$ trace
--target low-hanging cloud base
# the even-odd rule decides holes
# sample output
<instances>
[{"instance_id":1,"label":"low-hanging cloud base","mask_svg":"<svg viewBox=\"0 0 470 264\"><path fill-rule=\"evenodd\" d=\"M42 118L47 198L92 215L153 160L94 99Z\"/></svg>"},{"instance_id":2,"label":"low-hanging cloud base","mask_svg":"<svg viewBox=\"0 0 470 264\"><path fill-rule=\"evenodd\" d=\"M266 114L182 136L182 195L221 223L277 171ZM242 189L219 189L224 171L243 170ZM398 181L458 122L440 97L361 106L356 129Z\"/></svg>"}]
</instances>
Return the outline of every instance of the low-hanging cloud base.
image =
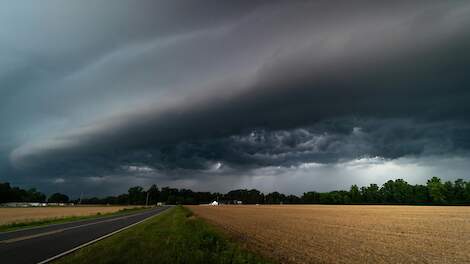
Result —
<instances>
[{"instance_id":1,"label":"low-hanging cloud base","mask_svg":"<svg viewBox=\"0 0 470 264\"><path fill-rule=\"evenodd\" d=\"M39 6L34 2L10 3L0 8L0 23L6 27L0 33L0 54L4 59L0 63L0 179L25 186L37 186L47 191L88 192L92 195L122 192L130 186L157 184L213 191L222 191L242 187L299 194L304 191L339 189L352 184L380 183L389 179L404 178L412 183L423 181L431 176L439 176L444 179L469 178L465 173L470 155L470 79L467 74L470 67L470 4L463 2L421 1L363 1L352 3L340 1L291 2L261 1L250 3L208 1L204 8L186 1L153 1L109 3L98 1L94 9L85 4L46 0Z\"/></svg>"}]
</instances>

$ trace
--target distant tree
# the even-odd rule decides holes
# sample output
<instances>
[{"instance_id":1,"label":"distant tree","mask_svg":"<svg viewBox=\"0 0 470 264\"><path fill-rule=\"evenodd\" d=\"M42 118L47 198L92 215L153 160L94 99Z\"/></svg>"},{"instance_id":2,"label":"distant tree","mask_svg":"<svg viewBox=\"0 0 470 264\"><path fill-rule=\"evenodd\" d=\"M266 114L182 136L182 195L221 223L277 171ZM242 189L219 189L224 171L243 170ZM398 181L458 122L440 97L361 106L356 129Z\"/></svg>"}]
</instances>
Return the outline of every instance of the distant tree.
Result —
<instances>
[{"instance_id":1,"label":"distant tree","mask_svg":"<svg viewBox=\"0 0 470 264\"><path fill-rule=\"evenodd\" d=\"M18 187L11 187L9 183L5 182L6 183L0 183L0 203L9 202L41 202L45 201L46 197L43 193L39 192L34 188L27 190L22 189Z\"/></svg>"},{"instance_id":2,"label":"distant tree","mask_svg":"<svg viewBox=\"0 0 470 264\"><path fill-rule=\"evenodd\" d=\"M177 204L177 197L174 195L169 195L166 201L167 204Z\"/></svg>"},{"instance_id":3,"label":"distant tree","mask_svg":"<svg viewBox=\"0 0 470 264\"><path fill-rule=\"evenodd\" d=\"M286 196L286 197L284 201L285 204L297 204L301 203L301 198L297 197L299 196L293 195L290 195Z\"/></svg>"},{"instance_id":4,"label":"distant tree","mask_svg":"<svg viewBox=\"0 0 470 264\"><path fill-rule=\"evenodd\" d=\"M328 192L324 193L319 193L319 203L324 204L332 204L334 200L334 197L331 196L333 196L331 192Z\"/></svg>"},{"instance_id":5,"label":"distant tree","mask_svg":"<svg viewBox=\"0 0 470 264\"><path fill-rule=\"evenodd\" d=\"M444 194L445 190L440 178L436 177L432 177L431 179L427 181L427 186L430 197L433 203L442 203L446 201L446 198Z\"/></svg>"},{"instance_id":6,"label":"distant tree","mask_svg":"<svg viewBox=\"0 0 470 264\"><path fill-rule=\"evenodd\" d=\"M117 204L130 204L129 194L122 194L117 197Z\"/></svg>"},{"instance_id":7,"label":"distant tree","mask_svg":"<svg viewBox=\"0 0 470 264\"><path fill-rule=\"evenodd\" d=\"M158 201L160 192L159 191L158 187L154 184L148 189L150 190L146 191L149 193L149 205L156 204Z\"/></svg>"},{"instance_id":8,"label":"distant tree","mask_svg":"<svg viewBox=\"0 0 470 264\"><path fill-rule=\"evenodd\" d=\"M362 201L362 196L358 186L356 185L352 185L349 192L350 196L350 201L353 203L361 203Z\"/></svg>"},{"instance_id":9,"label":"distant tree","mask_svg":"<svg viewBox=\"0 0 470 264\"><path fill-rule=\"evenodd\" d=\"M409 203L413 202L413 191L412 186L402 179L396 179L394 183L394 198L395 202L400 203Z\"/></svg>"},{"instance_id":10,"label":"distant tree","mask_svg":"<svg viewBox=\"0 0 470 264\"><path fill-rule=\"evenodd\" d=\"M59 193L54 193L49 197L48 202L53 203L67 203L69 201L69 197L67 195Z\"/></svg>"},{"instance_id":11,"label":"distant tree","mask_svg":"<svg viewBox=\"0 0 470 264\"><path fill-rule=\"evenodd\" d=\"M241 201L245 204L260 204L264 203L264 196L259 190L253 189L249 190L245 189L240 189L238 190L234 190L230 191L225 195L224 196L224 200L229 201Z\"/></svg>"},{"instance_id":12,"label":"distant tree","mask_svg":"<svg viewBox=\"0 0 470 264\"><path fill-rule=\"evenodd\" d=\"M409 203L413 202L413 187L406 182L402 179L398 179L394 181L390 180L383 184L382 188L380 190L382 197L384 202L389 203Z\"/></svg>"},{"instance_id":13,"label":"distant tree","mask_svg":"<svg viewBox=\"0 0 470 264\"><path fill-rule=\"evenodd\" d=\"M450 181L446 181L443 185L443 195L445 198L446 202L451 203L456 201L456 198L454 184Z\"/></svg>"},{"instance_id":14,"label":"distant tree","mask_svg":"<svg viewBox=\"0 0 470 264\"><path fill-rule=\"evenodd\" d=\"M417 203L421 204L426 203L430 203L431 201L427 187L422 185L414 185L413 187L412 185L413 195L413 203Z\"/></svg>"},{"instance_id":15,"label":"distant tree","mask_svg":"<svg viewBox=\"0 0 470 264\"><path fill-rule=\"evenodd\" d=\"M350 193L347 191L330 191L332 192L323 193L319 193L319 203L326 204L347 204L351 202Z\"/></svg>"},{"instance_id":16,"label":"distant tree","mask_svg":"<svg viewBox=\"0 0 470 264\"><path fill-rule=\"evenodd\" d=\"M470 181L468 182L466 182L465 185L465 199L467 202L470 201Z\"/></svg>"},{"instance_id":17,"label":"distant tree","mask_svg":"<svg viewBox=\"0 0 470 264\"><path fill-rule=\"evenodd\" d=\"M202 204L206 204L211 202L217 199L218 195L220 197L222 197L222 195L217 193L203 192L196 192L195 194L194 192L195 202L195 203Z\"/></svg>"},{"instance_id":18,"label":"distant tree","mask_svg":"<svg viewBox=\"0 0 470 264\"><path fill-rule=\"evenodd\" d=\"M394 194L394 184L393 180L390 180L388 181L382 185L381 189L380 190L382 198L383 196L383 201L387 203L395 203Z\"/></svg>"},{"instance_id":19,"label":"distant tree","mask_svg":"<svg viewBox=\"0 0 470 264\"><path fill-rule=\"evenodd\" d=\"M146 194L143 190L143 188L139 186L134 186L136 187L130 187L128 191L129 203L134 205L141 204L145 204Z\"/></svg>"},{"instance_id":20,"label":"distant tree","mask_svg":"<svg viewBox=\"0 0 470 264\"><path fill-rule=\"evenodd\" d=\"M265 197L265 203L268 204L279 204L284 203L285 199L286 199L285 195L278 192L274 192L267 194Z\"/></svg>"},{"instance_id":21,"label":"distant tree","mask_svg":"<svg viewBox=\"0 0 470 264\"><path fill-rule=\"evenodd\" d=\"M381 196L379 190L379 186L376 184L370 184L370 186L368 187L362 187L361 190L363 198L363 201L367 203L378 203L382 201Z\"/></svg>"},{"instance_id":22,"label":"distant tree","mask_svg":"<svg viewBox=\"0 0 470 264\"><path fill-rule=\"evenodd\" d=\"M465 196L465 185L466 185L465 181L461 179L457 179L454 183L455 199L457 202L461 202L465 201L466 197Z\"/></svg>"},{"instance_id":23,"label":"distant tree","mask_svg":"<svg viewBox=\"0 0 470 264\"><path fill-rule=\"evenodd\" d=\"M253 204L263 204L264 202L264 194L262 194L259 190L253 189L252 189L248 191L248 203Z\"/></svg>"},{"instance_id":24,"label":"distant tree","mask_svg":"<svg viewBox=\"0 0 470 264\"><path fill-rule=\"evenodd\" d=\"M26 196L24 200L26 202L43 202L46 200L46 196L42 193L37 191L35 188L31 188L26 192Z\"/></svg>"},{"instance_id":25,"label":"distant tree","mask_svg":"<svg viewBox=\"0 0 470 264\"><path fill-rule=\"evenodd\" d=\"M320 201L320 193L313 191L304 193L303 194L300 199L301 199L301 202L307 204L312 204L319 203Z\"/></svg>"},{"instance_id":26,"label":"distant tree","mask_svg":"<svg viewBox=\"0 0 470 264\"><path fill-rule=\"evenodd\" d=\"M180 189L178 193L177 194L177 203L182 204L196 204L195 194L192 190L186 189Z\"/></svg>"},{"instance_id":27,"label":"distant tree","mask_svg":"<svg viewBox=\"0 0 470 264\"><path fill-rule=\"evenodd\" d=\"M169 187L163 187L161 190L159 198L160 203L161 202L168 202L168 199L172 192L173 192L171 188Z\"/></svg>"},{"instance_id":28,"label":"distant tree","mask_svg":"<svg viewBox=\"0 0 470 264\"><path fill-rule=\"evenodd\" d=\"M11 202L12 200L11 187L9 183L7 182L3 183L0 183L0 203Z\"/></svg>"}]
</instances>

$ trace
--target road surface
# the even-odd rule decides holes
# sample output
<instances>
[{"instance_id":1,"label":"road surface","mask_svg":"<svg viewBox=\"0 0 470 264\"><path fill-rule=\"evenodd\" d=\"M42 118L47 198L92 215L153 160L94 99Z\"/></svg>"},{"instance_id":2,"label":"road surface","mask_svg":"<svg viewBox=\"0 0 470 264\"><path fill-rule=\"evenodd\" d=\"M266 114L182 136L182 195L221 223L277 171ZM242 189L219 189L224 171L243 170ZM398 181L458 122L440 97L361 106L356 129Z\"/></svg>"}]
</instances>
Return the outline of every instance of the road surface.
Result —
<instances>
[{"instance_id":1,"label":"road surface","mask_svg":"<svg viewBox=\"0 0 470 264\"><path fill-rule=\"evenodd\" d=\"M10 232L0 232L0 262L6 264L39 263L49 259L87 243L149 218L169 208L170 207L159 207L153 209L135 213L100 218L46 226L29 229Z\"/></svg>"}]
</instances>

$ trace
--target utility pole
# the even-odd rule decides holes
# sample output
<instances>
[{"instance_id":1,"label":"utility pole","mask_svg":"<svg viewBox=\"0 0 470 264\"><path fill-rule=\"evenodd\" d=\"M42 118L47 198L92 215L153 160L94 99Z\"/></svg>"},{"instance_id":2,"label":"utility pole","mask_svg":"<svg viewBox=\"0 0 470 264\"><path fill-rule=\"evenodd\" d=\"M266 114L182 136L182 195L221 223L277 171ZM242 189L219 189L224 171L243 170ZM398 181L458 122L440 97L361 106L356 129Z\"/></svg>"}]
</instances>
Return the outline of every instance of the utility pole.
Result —
<instances>
[{"instance_id":1,"label":"utility pole","mask_svg":"<svg viewBox=\"0 0 470 264\"><path fill-rule=\"evenodd\" d=\"M149 195L149 191L147 191L146 204L147 207L148 205Z\"/></svg>"}]
</instances>

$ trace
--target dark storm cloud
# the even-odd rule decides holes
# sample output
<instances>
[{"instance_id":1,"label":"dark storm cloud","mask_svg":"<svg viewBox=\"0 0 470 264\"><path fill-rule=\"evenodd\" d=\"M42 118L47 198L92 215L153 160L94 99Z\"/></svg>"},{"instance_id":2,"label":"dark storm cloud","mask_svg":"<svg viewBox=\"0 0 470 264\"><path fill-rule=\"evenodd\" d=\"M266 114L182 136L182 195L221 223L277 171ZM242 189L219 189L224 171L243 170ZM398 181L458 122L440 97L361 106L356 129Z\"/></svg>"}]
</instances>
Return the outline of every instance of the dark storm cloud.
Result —
<instances>
[{"instance_id":1,"label":"dark storm cloud","mask_svg":"<svg viewBox=\"0 0 470 264\"><path fill-rule=\"evenodd\" d=\"M20 21L17 12L3 19L18 25L7 27L3 47L12 47L12 43L20 42L9 64L0 64L0 81L4 87L18 87L1 90L0 118L10 126L0 131L5 159L9 158L8 174L26 177L32 173L49 180L82 177L114 177L126 179L132 174L164 179L207 178L213 173L243 173L269 167L297 167L307 163L333 164L366 157L393 159L412 156L467 155L470 148L470 105L470 79L467 75L470 64L470 33L470 6L464 2L412 1L306 2L208 3L204 5L176 1L160 2L149 1L138 5L125 2L104 9L105 2L98 2L92 11L88 5L50 2L38 11L19 5L13 9L29 14L29 18ZM55 24L65 14L72 17L63 24ZM31 27L45 34L30 36ZM48 17L42 24L35 24L36 19ZM36 40L37 47L25 41L29 38ZM59 39L53 43L48 39L52 36ZM11 38L13 32L19 33L17 39Z\"/></svg>"},{"instance_id":2,"label":"dark storm cloud","mask_svg":"<svg viewBox=\"0 0 470 264\"><path fill-rule=\"evenodd\" d=\"M258 6L255 2L248 4L221 4L216 1L208 1L207 6L185 1L144 1L134 4L129 0L111 4L107 1L95 1L91 3L66 3L62 1L49 0L41 3L29 1L19 3L13 2L3 2L0 11L0 22L3 26L0 32L0 54L2 58L0 65L1 98L0 117L7 120L10 125L2 130L27 128L38 119L51 119L58 116L72 106L81 104L98 94L101 100L117 89L114 83L101 83L96 80L90 80L91 84L76 81L80 87L70 82L63 82L68 78L85 70L104 59L142 42L155 41L220 26L248 13ZM52 95L63 100L61 102L50 100ZM110 79L117 78L117 75L104 77ZM9 137L15 136L15 131L11 131ZM17 118L11 118L13 110ZM132 72L127 69L128 74L132 76Z\"/></svg>"}]
</instances>

